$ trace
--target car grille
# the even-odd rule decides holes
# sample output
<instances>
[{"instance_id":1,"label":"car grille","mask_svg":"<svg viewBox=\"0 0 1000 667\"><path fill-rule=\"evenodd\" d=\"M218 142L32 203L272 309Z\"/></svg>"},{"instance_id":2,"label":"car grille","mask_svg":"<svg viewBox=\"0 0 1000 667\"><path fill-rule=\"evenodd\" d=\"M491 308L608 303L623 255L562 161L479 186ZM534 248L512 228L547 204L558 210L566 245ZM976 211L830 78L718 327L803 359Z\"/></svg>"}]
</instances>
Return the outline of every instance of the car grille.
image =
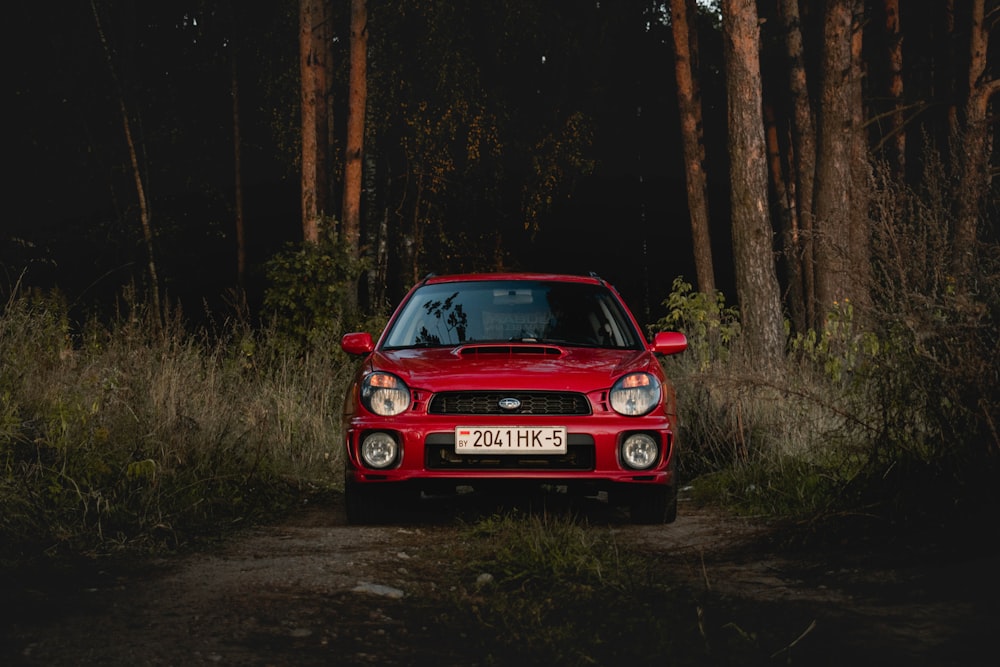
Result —
<instances>
[{"instance_id":1,"label":"car grille","mask_svg":"<svg viewBox=\"0 0 1000 667\"><path fill-rule=\"evenodd\" d=\"M434 414L473 415L493 415L498 414L521 415L590 415L590 407L585 395L567 392L522 392L472 391L470 392L443 392L434 396L428 408L428 412ZM512 410L503 410L499 404L501 399L517 398L521 406Z\"/></svg>"},{"instance_id":2,"label":"car grille","mask_svg":"<svg viewBox=\"0 0 1000 667\"><path fill-rule=\"evenodd\" d=\"M505 470L532 471L568 471L593 470L595 466L595 448L593 438L587 434L568 434L567 453L563 455L494 454L486 455L461 455L455 454L454 434L431 434L425 442L425 465L428 470L455 470L478 471Z\"/></svg>"}]
</instances>

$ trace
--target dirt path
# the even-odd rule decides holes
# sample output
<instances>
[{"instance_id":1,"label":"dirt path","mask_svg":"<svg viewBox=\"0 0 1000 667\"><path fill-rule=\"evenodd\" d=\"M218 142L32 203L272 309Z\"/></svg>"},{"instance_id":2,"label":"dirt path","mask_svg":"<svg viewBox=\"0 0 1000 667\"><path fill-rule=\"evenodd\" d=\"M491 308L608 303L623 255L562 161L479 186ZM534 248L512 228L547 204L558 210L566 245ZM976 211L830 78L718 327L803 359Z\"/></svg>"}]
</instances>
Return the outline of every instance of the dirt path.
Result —
<instances>
[{"instance_id":1,"label":"dirt path","mask_svg":"<svg viewBox=\"0 0 1000 667\"><path fill-rule=\"evenodd\" d=\"M6 603L0 631L0 665L349 665L476 664L475 656L461 655L461 648L427 645L427 618L407 603L433 588L454 586L454 546L464 535L461 522L440 508L424 508L389 526L347 527L341 503L305 509L281 525L254 528L212 551L118 573L98 572L85 577L28 586ZM752 633L755 628L783 629L791 648L774 653L772 664L833 664L994 665L992 641L1000 625L996 554L950 553L942 549L850 547L826 553L782 553L773 548L773 529L683 504L676 524L658 527L628 525L623 516L599 503L580 508L591 525L606 527L621 541L674 563L685 580L729 601L732 627Z\"/></svg>"}]
</instances>

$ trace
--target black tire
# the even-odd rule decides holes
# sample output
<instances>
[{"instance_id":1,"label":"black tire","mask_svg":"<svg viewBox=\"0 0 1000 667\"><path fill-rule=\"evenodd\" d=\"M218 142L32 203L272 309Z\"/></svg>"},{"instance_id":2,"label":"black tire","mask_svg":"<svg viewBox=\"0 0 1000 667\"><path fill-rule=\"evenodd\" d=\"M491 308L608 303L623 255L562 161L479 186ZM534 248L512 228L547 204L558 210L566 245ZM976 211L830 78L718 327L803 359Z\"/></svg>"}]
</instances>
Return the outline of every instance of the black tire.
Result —
<instances>
[{"instance_id":1,"label":"black tire","mask_svg":"<svg viewBox=\"0 0 1000 667\"><path fill-rule=\"evenodd\" d=\"M347 523L353 525L362 525L379 523L385 519L386 507L382 494L378 493L379 489L364 487L351 483L347 483L344 492Z\"/></svg>"},{"instance_id":2,"label":"black tire","mask_svg":"<svg viewBox=\"0 0 1000 667\"><path fill-rule=\"evenodd\" d=\"M674 523L677 516L677 490L675 485L634 489L630 507L630 517L633 523L646 525Z\"/></svg>"}]
</instances>

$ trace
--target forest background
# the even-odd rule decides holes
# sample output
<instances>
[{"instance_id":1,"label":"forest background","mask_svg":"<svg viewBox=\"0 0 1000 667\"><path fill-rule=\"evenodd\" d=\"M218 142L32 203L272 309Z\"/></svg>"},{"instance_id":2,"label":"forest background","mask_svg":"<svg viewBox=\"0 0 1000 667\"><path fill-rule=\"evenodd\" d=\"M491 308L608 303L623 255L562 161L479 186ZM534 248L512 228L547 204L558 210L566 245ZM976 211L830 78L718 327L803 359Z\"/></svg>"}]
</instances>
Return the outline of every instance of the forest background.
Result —
<instances>
[{"instance_id":1,"label":"forest background","mask_svg":"<svg viewBox=\"0 0 1000 667\"><path fill-rule=\"evenodd\" d=\"M991 17L984 2L911 3L900 12L897 2L738 3L760 20L758 80L746 83L764 115L748 139L754 156L731 160L727 88L750 74L725 70L723 30L719 8L644 0L614 3L505 1L463 6L433 1L365 2L363 193L353 253L367 260L372 285L360 296L367 308L386 308L424 273L505 268L599 273L620 287L646 324L655 320L676 276L685 276L704 292L736 297L733 224L730 166L752 163L770 169L762 183L732 169L737 187L762 200L773 240L754 252L775 254L783 310L800 332L821 322L831 301L857 289L823 287L824 275L869 272L872 184L880 177L868 159L883 160L896 183L918 186L935 160L945 160L958 256L974 256L975 233L993 234L989 189L994 121L985 111L995 86L988 63ZM257 305L266 286L264 266L287 242L345 237L345 161L350 106L351 4L301 1L256 8L216 2L143 6L126 2L70 2L60 12L21 7L12 51L33 57L11 59L10 156L18 166L8 181L13 201L1 260L10 285L19 277L28 285L59 286L73 303L92 304L116 298L123 284L151 282L148 267L155 267L156 289L196 313L238 287ZM686 44L673 28L680 7ZM962 218L975 219L971 238Z\"/></svg>"},{"instance_id":2,"label":"forest background","mask_svg":"<svg viewBox=\"0 0 1000 667\"><path fill-rule=\"evenodd\" d=\"M145 3L96 0L13 6L8 59L8 204L0 251L5 301L0 370L3 533L43 544L177 540L184 520L236 513L273 480L327 475L338 463L337 400L349 368L334 341L348 326L377 328L387 309L426 272L509 269L599 273L618 287L645 326L679 328L689 336L691 350L670 369L681 390L687 477L716 475L725 494L772 511L881 507L893 516L996 500L1000 291L994 153L994 1L725 0L718 7L681 0L451 2L447 0Z\"/></svg>"},{"instance_id":3,"label":"forest background","mask_svg":"<svg viewBox=\"0 0 1000 667\"><path fill-rule=\"evenodd\" d=\"M423 273L505 267L599 273L620 286L648 322L676 276L694 273L667 16L653 3L531 3L370 2L368 9L368 89L365 149L364 247L372 257L383 242L384 301L392 303ZM130 281L149 282L139 203L119 105L124 104L144 184L161 290L197 317L204 298L215 308L224 292L239 285L237 215L242 216L246 287L251 302L259 305L265 285L264 264L287 243L303 239L299 4L288 2L251 7L243 3L95 3L106 43L102 40L89 2L67 2L54 12L33 6L19 7L12 52L31 53L33 57L10 59L10 156L19 166L8 182L16 209L8 216L2 260L9 286L27 266L24 282L60 287L74 304L111 300ZM328 121L325 153L328 232L341 216L350 34L349 2L328 3L314 23L325 30ZM705 81L711 148L725 156L722 82L716 73ZM717 19L707 25L705 72L721 72ZM718 251L724 258L729 244L725 208L719 207ZM713 182L720 202L728 200L724 168ZM732 285L730 263L719 259L722 286ZM234 164L234 131L239 130L240 161Z\"/></svg>"}]
</instances>

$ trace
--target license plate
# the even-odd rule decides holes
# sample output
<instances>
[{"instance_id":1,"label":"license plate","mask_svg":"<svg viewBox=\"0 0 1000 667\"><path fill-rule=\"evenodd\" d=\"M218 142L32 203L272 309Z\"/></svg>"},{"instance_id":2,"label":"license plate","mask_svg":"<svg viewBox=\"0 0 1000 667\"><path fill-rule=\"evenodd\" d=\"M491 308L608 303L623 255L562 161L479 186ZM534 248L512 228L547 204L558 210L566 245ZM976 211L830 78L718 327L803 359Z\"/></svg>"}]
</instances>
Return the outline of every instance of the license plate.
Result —
<instances>
[{"instance_id":1,"label":"license plate","mask_svg":"<svg viewBox=\"0 0 1000 667\"><path fill-rule=\"evenodd\" d=\"M455 454L565 454L567 450L566 445L566 427L507 427L461 426L455 429Z\"/></svg>"}]
</instances>

